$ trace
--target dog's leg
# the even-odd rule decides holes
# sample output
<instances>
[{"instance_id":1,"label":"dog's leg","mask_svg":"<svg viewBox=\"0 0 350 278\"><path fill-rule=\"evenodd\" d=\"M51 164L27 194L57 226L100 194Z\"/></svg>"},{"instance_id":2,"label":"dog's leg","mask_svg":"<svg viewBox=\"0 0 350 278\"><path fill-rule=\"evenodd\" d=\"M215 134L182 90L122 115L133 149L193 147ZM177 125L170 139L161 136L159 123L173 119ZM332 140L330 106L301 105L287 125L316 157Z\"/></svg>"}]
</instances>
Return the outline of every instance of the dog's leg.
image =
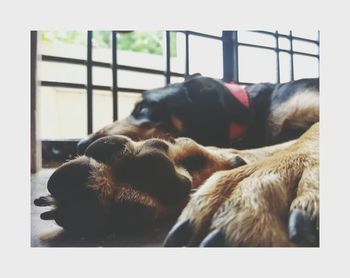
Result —
<instances>
[{"instance_id":1,"label":"dog's leg","mask_svg":"<svg viewBox=\"0 0 350 278\"><path fill-rule=\"evenodd\" d=\"M169 234L165 242L166 246L264 246L289 246L294 245L289 242L286 221L288 216L289 190L286 184L289 177L284 177L278 173L269 171L270 169L261 170L259 165L255 167L249 164L231 171L218 172L208 179L205 183L193 196L181 215L178 224ZM182 234L187 235L186 239L182 238Z\"/></svg>"},{"instance_id":2,"label":"dog's leg","mask_svg":"<svg viewBox=\"0 0 350 278\"><path fill-rule=\"evenodd\" d=\"M297 204L308 204L312 199L306 192L312 193L315 204L318 204L318 191L312 191L313 187L318 187L315 177L318 173L318 125L314 125L309 131L293 144L286 149L276 153L272 156L232 170L219 172L210 177L193 196L181 215L177 226L172 229L165 241L165 246L296 246L305 246L299 241L291 241L289 235L293 230L289 227L298 228L304 225L303 219L295 208L301 208ZM292 207L292 214L288 220L290 207ZM319 210L314 211L316 219ZM297 198L293 201L297 191Z\"/></svg>"}]
</instances>

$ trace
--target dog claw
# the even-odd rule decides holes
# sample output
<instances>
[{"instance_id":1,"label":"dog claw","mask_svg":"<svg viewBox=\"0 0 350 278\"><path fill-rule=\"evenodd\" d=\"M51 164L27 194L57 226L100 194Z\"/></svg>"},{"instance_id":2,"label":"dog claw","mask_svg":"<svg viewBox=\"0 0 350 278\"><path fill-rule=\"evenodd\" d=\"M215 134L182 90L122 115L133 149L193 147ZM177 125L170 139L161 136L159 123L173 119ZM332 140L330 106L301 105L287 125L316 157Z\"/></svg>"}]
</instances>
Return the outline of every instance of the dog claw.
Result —
<instances>
[{"instance_id":1,"label":"dog claw","mask_svg":"<svg viewBox=\"0 0 350 278\"><path fill-rule=\"evenodd\" d=\"M166 237L164 241L164 247L181 247L186 245L190 239L192 234L192 231L189 220L185 220L179 222L175 224Z\"/></svg>"},{"instance_id":2,"label":"dog claw","mask_svg":"<svg viewBox=\"0 0 350 278\"><path fill-rule=\"evenodd\" d=\"M202 241L199 246L200 247L225 247L225 238L223 233L220 229L216 229L208 234Z\"/></svg>"},{"instance_id":3,"label":"dog claw","mask_svg":"<svg viewBox=\"0 0 350 278\"><path fill-rule=\"evenodd\" d=\"M289 222L288 226L289 232L289 237L292 242L305 246L318 246L319 244L318 235L318 231L316 225L316 221L311 219L311 218L304 210L297 209L292 212L289 218Z\"/></svg>"},{"instance_id":4,"label":"dog claw","mask_svg":"<svg viewBox=\"0 0 350 278\"><path fill-rule=\"evenodd\" d=\"M41 214L40 217L43 220L51 220L55 219L55 210L50 210L52 211L48 211Z\"/></svg>"},{"instance_id":5,"label":"dog claw","mask_svg":"<svg viewBox=\"0 0 350 278\"><path fill-rule=\"evenodd\" d=\"M38 198L34 200L34 205L39 206L50 206L54 204L55 202L53 198L49 195L50 196L43 196Z\"/></svg>"}]
</instances>

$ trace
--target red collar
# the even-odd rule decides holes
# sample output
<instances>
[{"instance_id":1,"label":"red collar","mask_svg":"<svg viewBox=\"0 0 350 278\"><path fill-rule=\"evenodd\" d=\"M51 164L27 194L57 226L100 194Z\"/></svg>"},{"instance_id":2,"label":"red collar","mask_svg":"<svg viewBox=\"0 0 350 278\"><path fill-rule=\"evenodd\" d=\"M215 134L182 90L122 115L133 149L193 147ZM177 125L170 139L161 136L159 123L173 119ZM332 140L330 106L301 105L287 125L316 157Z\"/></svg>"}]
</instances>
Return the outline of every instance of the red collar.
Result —
<instances>
[{"instance_id":1,"label":"red collar","mask_svg":"<svg viewBox=\"0 0 350 278\"><path fill-rule=\"evenodd\" d=\"M236 83L232 82L228 83L224 83L229 90L232 96L236 98L240 103L249 109L249 100L248 95L245 89ZM228 134L229 142L232 143L245 135L248 128L248 126L239 124L233 121L231 121L228 128Z\"/></svg>"}]
</instances>

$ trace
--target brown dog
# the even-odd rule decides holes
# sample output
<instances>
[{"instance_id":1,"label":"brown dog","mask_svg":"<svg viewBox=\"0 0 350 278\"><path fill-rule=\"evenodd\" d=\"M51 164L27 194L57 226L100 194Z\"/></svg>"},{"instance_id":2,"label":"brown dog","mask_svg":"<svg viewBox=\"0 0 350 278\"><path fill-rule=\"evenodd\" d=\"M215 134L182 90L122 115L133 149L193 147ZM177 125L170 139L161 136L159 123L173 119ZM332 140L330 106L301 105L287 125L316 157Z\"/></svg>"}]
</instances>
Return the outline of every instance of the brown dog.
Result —
<instances>
[{"instance_id":1,"label":"brown dog","mask_svg":"<svg viewBox=\"0 0 350 278\"><path fill-rule=\"evenodd\" d=\"M175 219L185 207L178 223L169 234L165 242L167 246L318 246L318 123L295 142L286 140L297 138L319 119L319 101L318 79L306 79L280 84L258 84L250 86L243 90L210 78L195 76L185 82L146 92L143 99L128 118L111 125L81 141L78 147L82 155L58 168L48 181L48 189L51 195L34 200L37 206L53 205L54 209L41 215L42 219L53 219L65 229L82 234L98 234L102 232L139 229L152 226L164 219ZM268 146L256 149L241 150L217 148L234 145L240 148ZM200 189L190 197L190 192ZM213 145L217 147L205 147L201 145ZM191 138L176 138L184 135Z\"/></svg>"},{"instance_id":2,"label":"brown dog","mask_svg":"<svg viewBox=\"0 0 350 278\"><path fill-rule=\"evenodd\" d=\"M42 219L53 219L65 229L83 234L94 234L108 231L136 229L153 225L161 220L177 217L185 206L176 226L169 234L165 242L165 246L271 246L318 245L318 239L318 161L318 124L315 124L309 131L297 140L273 146L243 151L202 146L187 138L179 138L171 142L159 139L152 139L136 142L124 136L112 136L101 138L89 146L84 155L61 166L51 177L48 183L49 197L42 197L36 200L35 204L41 206L53 205L54 209L41 215ZM190 190L196 191L190 198Z\"/></svg>"},{"instance_id":3,"label":"brown dog","mask_svg":"<svg viewBox=\"0 0 350 278\"><path fill-rule=\"evenodd\" d=\"M319 192L319 127L316 123L312 128L289 147L269 157L259 160L237 169L215 173L205 182L193 196L179 218L178 222L169 234L165 242L165 246L297 246L318 246Z\"/></svg>"}]
</instances>

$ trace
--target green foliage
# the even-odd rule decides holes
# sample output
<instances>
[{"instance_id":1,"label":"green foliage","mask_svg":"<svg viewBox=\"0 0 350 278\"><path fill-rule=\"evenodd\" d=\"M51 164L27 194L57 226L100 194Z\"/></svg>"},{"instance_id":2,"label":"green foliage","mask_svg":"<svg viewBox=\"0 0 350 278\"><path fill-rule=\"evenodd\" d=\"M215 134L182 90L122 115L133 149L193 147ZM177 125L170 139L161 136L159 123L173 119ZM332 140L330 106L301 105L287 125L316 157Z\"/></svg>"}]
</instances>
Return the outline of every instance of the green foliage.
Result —
<instances>
[{"instance_id":1,"label":"green foliage","mask_svg":"<svg viewBox=\"0 0 350 278\"><path fill-rule=\"evenodd\" d=\"M164 32L160 31L156 31L154 32L141 32L119 33L118 32L117 39L118 50L123 50L161 55L163 54L163 36ZM59 42L70 44L75 44L86 45L86 32L72 31L65 32L53 31L41 31L40 33L41 41L54 43ZM107 48L111 47L111 31L93 31L93 45L96 47ZM176 56L176 34L173 32L170 33L171 39L171 55L172 57Z\"/></svg>"},{"instance_id":2,"label":"green foliage","mask_svg":"<svg viewBox=\"0 0 350 278\"><path fill-rule=\"evenodd\" d=\"M144 52L161 55L162 53L162 32L155 32L151 33L145 32L137 32L133 33L126 33L118 35L118 49L125 50L129 50L137 52Z\"/></svg>"},{"instance_id":3,"label":"green foliage","mask_svg":"<svg viewBox=\"0 0 350 278\"><path fill-rule=\"evenodd\" d=\"M85 44L86 42L86 37L84 33L77 31L62 32L58 31L41 31L40 34L41 40L44 42L53 42L51 43L61 42L69 44Z\"/></svg>"}]
</instances>

